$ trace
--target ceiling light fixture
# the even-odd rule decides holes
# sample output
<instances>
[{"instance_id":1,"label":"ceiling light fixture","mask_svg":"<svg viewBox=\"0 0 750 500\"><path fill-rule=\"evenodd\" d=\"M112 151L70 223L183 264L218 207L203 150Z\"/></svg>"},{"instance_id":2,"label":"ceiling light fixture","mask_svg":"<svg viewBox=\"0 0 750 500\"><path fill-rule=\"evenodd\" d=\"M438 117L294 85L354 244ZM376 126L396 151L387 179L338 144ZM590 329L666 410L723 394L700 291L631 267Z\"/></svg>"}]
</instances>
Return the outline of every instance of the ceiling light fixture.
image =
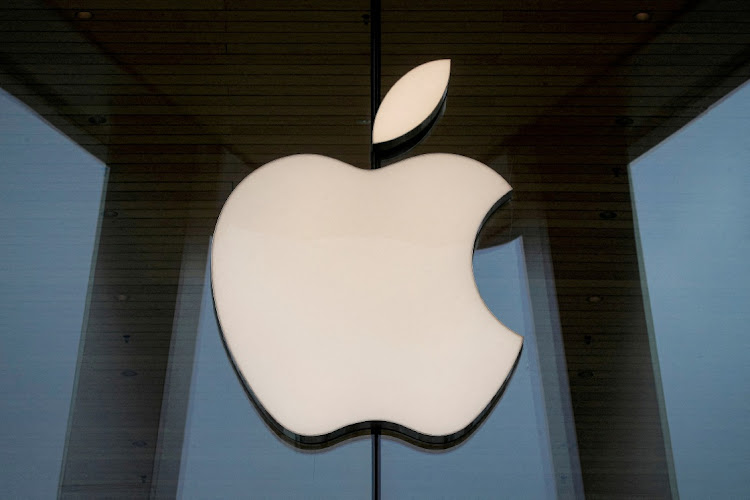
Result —
<instances>
[{"instance_id":1,"label":"ceiling light fixture","mask_svg":"<svg viewBox=\"0 0 750 500\"><path fill-rule=\"evenodd\" d=\"M629 126L633 124L634 120L631 118L627 116L620 116L615 119L615 123L620 126Z\"/></svg>"},{"instance_id":2,"label":"ceiling light fixture","mask_svg":"<svg viewBox=\"0 0 750 500\"><path fill-rule=\"evenodd\" d=\"M88 118L88 120L89 124L94 125L102 125L107 123L107 118L102 115L93 115Z\"/></svg>"}]
</instances>

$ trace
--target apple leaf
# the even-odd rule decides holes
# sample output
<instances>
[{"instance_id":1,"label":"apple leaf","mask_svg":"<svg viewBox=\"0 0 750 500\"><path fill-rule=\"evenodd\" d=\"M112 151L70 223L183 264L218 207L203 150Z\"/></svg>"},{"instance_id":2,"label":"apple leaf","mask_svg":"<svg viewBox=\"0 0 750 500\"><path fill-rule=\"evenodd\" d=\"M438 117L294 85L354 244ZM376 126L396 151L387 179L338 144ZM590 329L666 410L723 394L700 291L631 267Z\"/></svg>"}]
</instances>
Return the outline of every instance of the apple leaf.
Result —
<instances>
[{"instance_id":1,"label":"apple leaf","mask_svg":"<svg viewBox=\"0 0 750 500\"><path fill-rule=\"evenodd\" d=\"M389 143L412 133L435 116L443 102L446 94L450 73L450 59L442 59L429 62L412 69L396 82L386 95L382 102L376 115L373 127L373 144Z\"/></svg>"}]
</instances>

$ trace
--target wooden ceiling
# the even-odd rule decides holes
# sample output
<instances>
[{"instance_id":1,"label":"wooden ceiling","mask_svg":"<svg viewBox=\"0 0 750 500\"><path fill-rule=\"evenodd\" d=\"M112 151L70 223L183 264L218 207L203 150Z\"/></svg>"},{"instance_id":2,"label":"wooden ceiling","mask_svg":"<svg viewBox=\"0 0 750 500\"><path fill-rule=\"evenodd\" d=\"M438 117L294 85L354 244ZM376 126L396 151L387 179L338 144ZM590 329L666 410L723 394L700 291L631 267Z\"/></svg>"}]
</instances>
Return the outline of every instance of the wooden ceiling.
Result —
<instances>
[{"instance_id":1,"label":"wooden ceiling","mask_svg":"<svg viewBox=\"0 0 750 500\"><path fill-rule=\"evenodd\" d=\"M369 1L291 0L280 3L251 0L6 0L0 12L0 84L106 163L110 171L61 488L62 497L119 496L137 498L174 493L182 430L188 390L169 378L188 378L208 240L222 203L234 185L256 167L279 156L301 152L325 154L367 169L369 158L370 26ZM584 489L587 498L666 498L676 494L669 481L669 462L641 295L627 166L634 159L750 77L750 3L743 0L610 0L439 0L422 3L382 0L382 86L384 90L415 64L449 56L454 65L446 115L415 154L432 151L453 152L481 160L504 174L514 188L514 200L490 220L481 234L480 245L491 246L523 234L531 261L549 261L559 313ZM138 377L121 377L122 370L134 370ZM643 11L649 20L635 19Z\"/></svg>"}]
</instances>

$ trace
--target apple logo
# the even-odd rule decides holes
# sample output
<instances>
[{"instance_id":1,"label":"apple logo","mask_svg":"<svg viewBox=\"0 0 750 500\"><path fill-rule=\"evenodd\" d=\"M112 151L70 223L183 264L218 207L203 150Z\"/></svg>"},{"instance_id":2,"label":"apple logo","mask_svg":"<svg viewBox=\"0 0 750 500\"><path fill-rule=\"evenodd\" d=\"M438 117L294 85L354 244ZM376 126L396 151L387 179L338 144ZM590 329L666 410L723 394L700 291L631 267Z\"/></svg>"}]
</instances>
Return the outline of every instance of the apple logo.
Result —
<instances>
[{"instance_id":1,"label":"apple logo","mask_svg":"<svg viewBox=\"0 0 750 500\"><path fill-rule=\"evenodd\" d=\"M523 339L500 323L489 311L477 291L472 268L474 242L486 215L509 197L511 188L503 178L487 166L467 157L440 153L412 157L376 170L363 170L328 157L306 154L283 157L256 169L235 188L224 205L214 231L211 259L212 285L215 307L227 352L251 399L272 429L290 443L303 448L323 447L374 428L424 447L447 448L463 440L485 418L499 398L516 365ZM413 69L397 82L385 97L373 126L373 143L385 157L419 141L441 113L447 89L451 61L439 59Z\"/></svg>"}]
</instances>

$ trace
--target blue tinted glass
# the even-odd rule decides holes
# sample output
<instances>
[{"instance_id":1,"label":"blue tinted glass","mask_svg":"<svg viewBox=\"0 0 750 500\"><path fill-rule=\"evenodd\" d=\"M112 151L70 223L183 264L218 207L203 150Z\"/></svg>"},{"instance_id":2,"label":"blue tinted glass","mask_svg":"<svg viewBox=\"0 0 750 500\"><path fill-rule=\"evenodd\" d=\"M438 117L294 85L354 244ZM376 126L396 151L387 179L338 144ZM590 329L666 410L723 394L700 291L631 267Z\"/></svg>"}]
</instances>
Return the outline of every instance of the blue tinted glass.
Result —
<instances>
[{"instance_id":1,"label":"blue tinted glass","mask_svg":"<svg viewBox=\"0 0 750 500\"><path fill-rule=\"evenodd\" d=\"M57 493L84 316L104 182L107 170L103 164L12 97L0 89L0 222L2 265L0 269L0 331L2 340L0 350L0 419L3 429L0 445L0 490L5 498L54 498Z\"/></svg>"},{"instance_id":2,"label":"blue tinted glass","mask_svg":"<svg viewBox=\"0 0 750 500\"><path fill-rule=\"evenodd\" d=\"M660 145L631 164L631 179L637 215L641 263L653 320L651 336L657 352L677 484L681 498L744 498L750 490L750 477L747 473L747 464L750 459L750 391L750 374L747 369L750 356L750 339L747 330L750 319L750 265L747 260L750 253L750 140L750 85L746 84Z\"/></svg>"}]
</instances>

